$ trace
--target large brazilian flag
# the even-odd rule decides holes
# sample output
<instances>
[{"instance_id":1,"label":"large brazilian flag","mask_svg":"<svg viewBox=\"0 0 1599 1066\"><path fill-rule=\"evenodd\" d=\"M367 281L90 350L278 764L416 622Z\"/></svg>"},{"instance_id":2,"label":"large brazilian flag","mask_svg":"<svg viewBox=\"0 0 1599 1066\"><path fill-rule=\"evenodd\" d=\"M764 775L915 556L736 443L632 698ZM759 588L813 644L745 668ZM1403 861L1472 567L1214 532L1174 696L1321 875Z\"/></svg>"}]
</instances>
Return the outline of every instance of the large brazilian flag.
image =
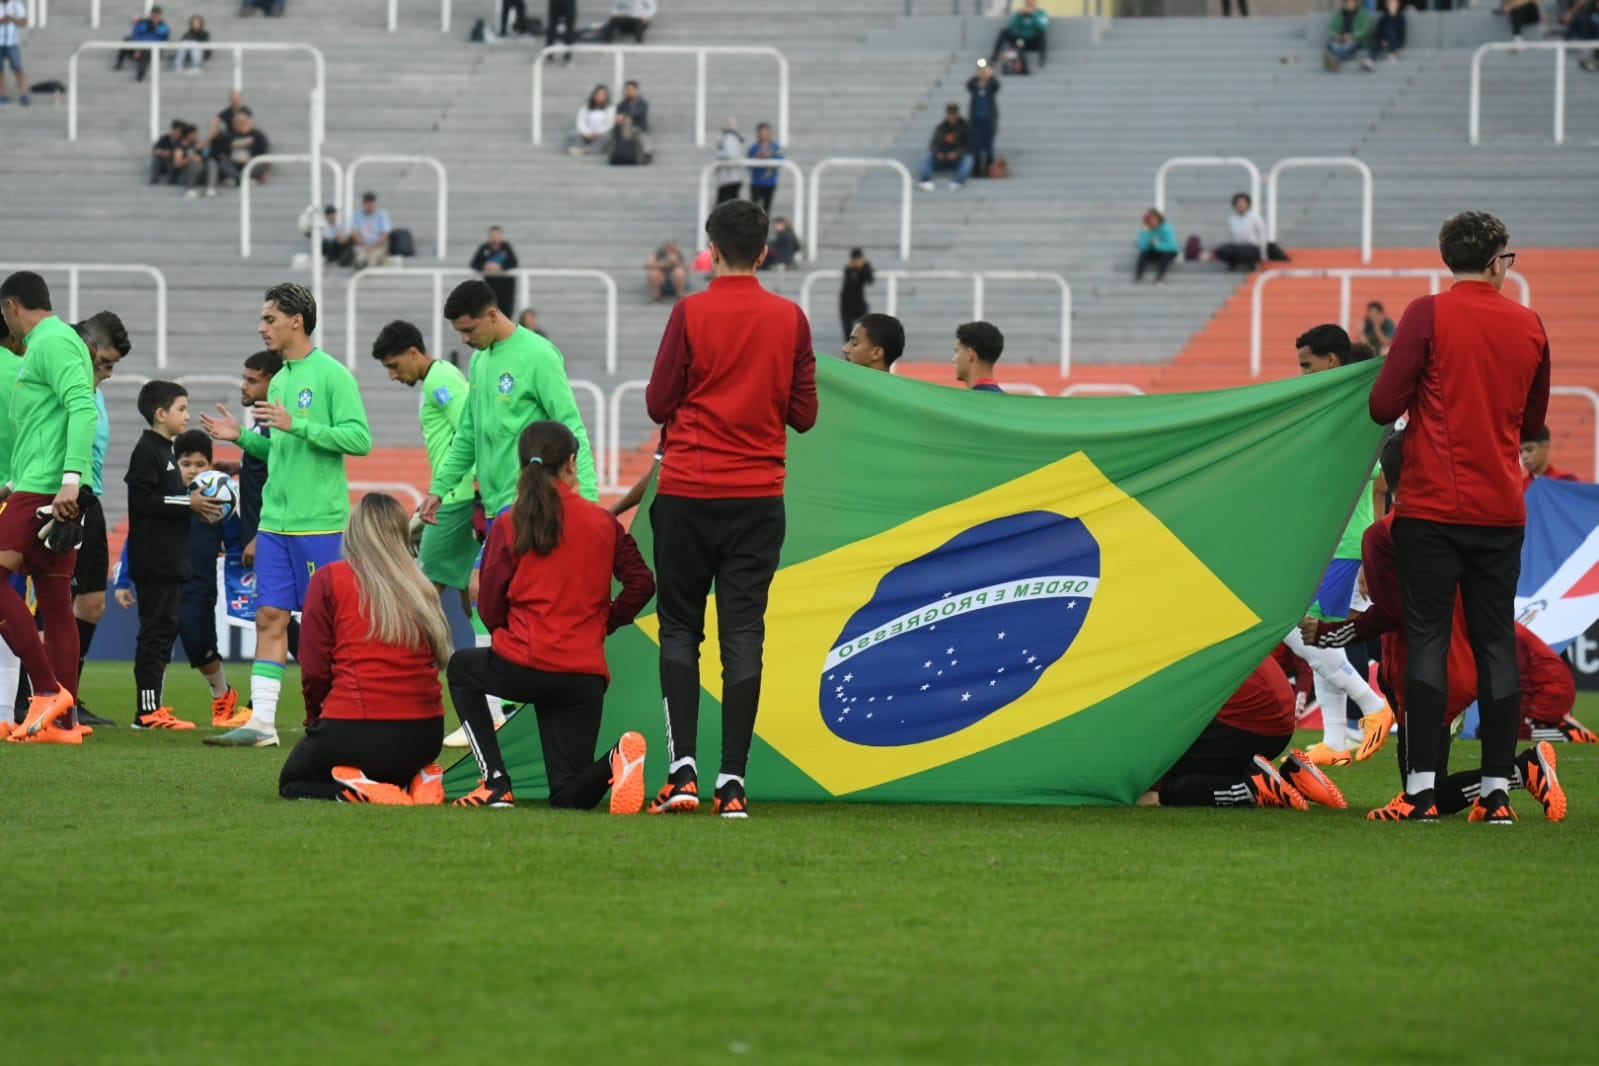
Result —
<instances>
[{"instance_id":1,"label":"large brazilian flag","mask_svg":"<svg viewBox=\"0 0 1599 1066\"><path fill-rule=\"evenodd\" d=\"M1068 399L967 392L898 378L824 358L817 369L821 416L811 433L791 436L786 496L788 533L768 608L763 693L748 781L757 800L1094 804L1131 802L1177 759L1241 682L1302 616L1359 493L1365 490L1381 431L1366 414L1375 363L1258 386L1196 394ZM665 734L657 668L658 619L653 606L607 644L612 680L600 745L631 728L644 733L651 749L650 787L664 777ZM714 603L708 613L698 750L703 780L714 779L719 755L721 682ZM547 796L535 717L527 710L499 734L520 799ZM476 766L467 758L448 778L452 796L475 784ZM652 559L647 503L632 527L646 559Z\"/></svg>"}]
</instances>

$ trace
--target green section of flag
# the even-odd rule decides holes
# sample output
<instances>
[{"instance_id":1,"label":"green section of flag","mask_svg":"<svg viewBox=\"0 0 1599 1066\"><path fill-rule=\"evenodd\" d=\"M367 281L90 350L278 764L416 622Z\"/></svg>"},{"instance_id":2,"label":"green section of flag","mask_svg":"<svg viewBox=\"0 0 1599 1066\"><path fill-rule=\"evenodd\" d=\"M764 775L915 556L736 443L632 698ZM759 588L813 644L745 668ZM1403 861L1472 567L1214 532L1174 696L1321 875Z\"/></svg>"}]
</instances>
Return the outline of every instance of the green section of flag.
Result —
<instances>
[{"instance_id":1,"label":"green section of flag","mask_svg":"<svg viewBox=\"0 0 1599 1066\"><path fill-rule=\"evenodd\" d=\"M791 437L787 492L788 534L768 616L767 683L750 771L751 795L768 799L852 799L895 802L1094 803L1131 801L1179 756L1227 697L1303 614L1368 474L1382 430L1370 423L1365 405L1376 364L1234 390L1163 396L1066 399L975 393L909 381L824 359L817 369L822 415L812 433ZM967 529L1005 521L1012 493L1019 511L1080 518L1096 539L1106 567L1081 631L1028 692L969 726L930 740L874 747L834 735L821 672L834 638L867 602L884 603L897 575L920 565L959 590L966 566L931 549ZM601 745L627 728L642 731L652 747L652 785L663 774L664 738L651 605L641 623L613 636L607 649L613 675ZM537 797L544 790L536 729L528 712L500 733L520 796ZM703 777L714 775L719 742L718 685L706 674L698 748ZM862 661L880 684L894 683L887 650ZM647 560L651 558L648 502L632 527ZM476 772L466 766L451 773L452 794L469 786ZM1173 650L1157 661L1139 652L1163 641ZM984 546L988 558L1006 556L1008 541ZM1077 708L1088 688L1104 694ZM989 618L970 610L957 619Z\"/></svg>"}]
</instances>

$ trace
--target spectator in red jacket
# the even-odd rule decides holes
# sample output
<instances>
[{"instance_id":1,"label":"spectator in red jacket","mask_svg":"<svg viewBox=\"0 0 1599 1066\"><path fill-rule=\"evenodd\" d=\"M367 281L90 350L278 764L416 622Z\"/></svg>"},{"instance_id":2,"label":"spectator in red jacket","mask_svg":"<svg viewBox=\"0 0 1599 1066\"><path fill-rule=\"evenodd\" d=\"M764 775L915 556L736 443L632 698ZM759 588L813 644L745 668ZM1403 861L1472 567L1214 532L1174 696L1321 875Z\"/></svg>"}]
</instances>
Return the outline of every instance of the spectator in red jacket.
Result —
<instances>
[{"instance_id":1,"label":"spectator in red jacket","mask_svg":"<svg viewBox=\"0 0 1599 1066\"><path fill-rule=\"evenodd\" d=\"M1513 621L1525 517L1519 443L1543 428L1549 395L1549 345L1539 316L1499 293L1515 258L1503 222L1482 212L1466 212L1447 220L1440 232L1441 256L1456 278L1450 292L1418 298L1406 308L1368 403L1372 420L1387 425L1409 411L1402 445L1406 487L1395 506L1394 533L1409 655L1403 697L1414 726L1404 793L1390 805L1401 820L1436 818L1434 789L1447 694L1452 615L1458 589L1478 670L1482 747L1482 787L1470 819L1499 825L1515 821L1508 802L1520 701Z\"/></svg>"},{"instance_id":2,"label":"spectator in red jacket","mask_svg":"<svg viewBox=\"0 0 1599 1066\"><path fill-rule=\"evenodd\" d=\"M1520 447L1520 458L1525 477L1525 486L1540 477L1573 482L1580 480L1577 476L1553 467L1550 461L1550 446L1551 434L1547 424L1535 429L1530 436L1523 436Z\"/></svg>"},{"instance_id":3,"label":"spectator in red jacket","mask_svg":"<svg viewBox=\"0 0 1599 1066\"><path fill-rule=\"evenodd\" d=\"M351 515L344 540L345 560L317 569L308 586L298 651L306 713L306 733L284 762L278 792L286 799L316 799L401 805L443 802L442 769L434 762L442 746L444 713L438 674L451 655L451 634L435 591L417 566L410 548L408 512L390 496L371 493L360 500Z\"/></svg>"},{"instance_id":4,"label":"spectator in red jacket","mask_svg":"<svg viewBox=\"0 0 1599 1066\"><path fill-rule=\"evenodd\" d=\"M457 806L512 807L512 782L504 764L486 698L490 694L530 707L537 716L551 807L591 809L610 791L612 814L636 814L643 808L645 740L638 732L625 732L614 747L597 759L594 754L609 676L604 650L605 637L631 622L654 593L654 580L635 543L608 511L578 495L577 438L562 422L541 419L524 428L517 443L522 469L515 503L492 524L484 550L479 587L478 613L491 635L491 647L462 650L453 657L447 674L452 697L481 770L480 787L455 802ZM622 583L621 594L611 599L612 576Z\"/></svg>"},{"instance_id":5,"label":"spectator in red jacket","mask_svg":"<svg viewBox=\"0 0 1599 1066\"><path fill-rule=\"evenodd\" d=\"M713 584L717 592L723 684L722 755L714 808L725 817L747 817L744 775L759 702L767 599L785 535L783 492L788 428L809 431L817 417L814 352L808 320L797 304L766 291L754 276L767 250L768 217L760 207L745 200L719 204L705 223L716 271L707 291L679 300L666 325L645 398L650 418L665 425L668 439L651 513L655 568L659 576L660 670L668 720L669 778L651 808L652 813L698 809L696 749L700 686L699 657L707 599Z\"/></svg>"}]
</instances>

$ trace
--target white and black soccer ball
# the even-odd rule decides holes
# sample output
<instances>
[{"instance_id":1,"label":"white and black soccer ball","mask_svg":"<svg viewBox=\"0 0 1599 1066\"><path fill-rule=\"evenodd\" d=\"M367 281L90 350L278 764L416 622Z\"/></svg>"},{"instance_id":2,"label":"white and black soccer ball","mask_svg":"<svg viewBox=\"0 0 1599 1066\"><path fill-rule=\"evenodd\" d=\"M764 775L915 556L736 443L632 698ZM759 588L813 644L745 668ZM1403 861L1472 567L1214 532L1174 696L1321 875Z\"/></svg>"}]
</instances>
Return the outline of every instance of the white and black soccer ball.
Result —
<instances>
[{"instance_id":1,"label":"white and black soccer ball","mask_svg":"<svg viewBox=\"0 0 1599 1066\"><path fill-rule=\"evenodd\" d=\"M199 493L203 497L216 503L221 507L221 512L217 517L207 520L213 523L224 521L235 512L237 504L237 490L231 478L226 474L217 470L205 470L198 474L191 484L190 491Z\"/></svg>"}]
</instances>

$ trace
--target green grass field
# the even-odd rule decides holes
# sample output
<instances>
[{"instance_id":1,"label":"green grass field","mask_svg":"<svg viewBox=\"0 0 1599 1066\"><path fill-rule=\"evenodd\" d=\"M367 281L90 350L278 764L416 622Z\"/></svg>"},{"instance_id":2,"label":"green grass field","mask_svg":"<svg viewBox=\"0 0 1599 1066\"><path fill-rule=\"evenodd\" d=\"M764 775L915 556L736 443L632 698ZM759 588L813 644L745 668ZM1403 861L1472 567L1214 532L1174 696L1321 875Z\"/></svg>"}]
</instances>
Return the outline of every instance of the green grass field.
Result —
<instances>
[{"instance_id":1,"label":"green grass field","mask_svg":"<svg viewBox=\"0 0 1599 1066\"><path fill-rule=\"evenodd\" d=\"M531 808L514 811L387 808L279 801L274 790L283 752L202 749L198 734L144 734L104 729L81 748L5 745L0 752L0 881L6 906L0 956L0 1063L475 1063L1438 1063L1595 1061L1586 1013L1599 990L1594 880L1599 871L1599 749L1560 745L1560 773L1573 800L1567 822L1550 826L1523 792L1518 827L1373 825L1354 812L761 805L745 824L698 817L620 819ZM1336 777L1361 812L1396 791L1389 750ZM94 708L122 719L133 694L126 664L94 665L85 692ZM175 665L169 696L181 711L206 706L199 678ZM298 700L286 700L279 722L298 722Z\"/></svg>"}]
</instances>

